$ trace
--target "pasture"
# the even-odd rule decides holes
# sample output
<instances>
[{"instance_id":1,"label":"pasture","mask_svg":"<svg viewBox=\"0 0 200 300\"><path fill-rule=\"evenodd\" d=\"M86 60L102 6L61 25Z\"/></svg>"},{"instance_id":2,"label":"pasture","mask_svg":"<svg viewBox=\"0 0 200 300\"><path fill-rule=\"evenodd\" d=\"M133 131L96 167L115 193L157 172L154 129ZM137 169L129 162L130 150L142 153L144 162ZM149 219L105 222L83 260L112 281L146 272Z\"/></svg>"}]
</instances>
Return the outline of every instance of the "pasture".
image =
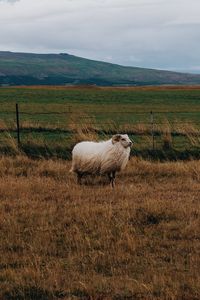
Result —
<instances>
[{"instance_id":1,"label":"pasture","mask_svg":"<svg viewBox=\"0 0 200 300\"><path fill-rule=\"evenodd\" d=\"M199 159L200 97L200 87L97 88L93 87L12 87L14 88L0 88L0 227L0 300L54 300L58 299L109 300L139 299L200 300L200 162L191 158ZM75 177L68 172L71 166L70 155L73 145L83 139L93 140L106 139L114 133L125 130L135 142L127 169L117 176L116 188L112 190L106 177L85 177L82 186L77 185ZM16 137L15 105L18 101L20 112L21 143L18 148ZM150 111L154 111L154 121L152 125ZM155 146L153 150L153 135Z\"/></svg>"},{"instance_id":2,"label":"pasture","mask_svg":"<svg viewBox=\"0 0 200 300\"><path fill-rule=\"evenodd\" d=\"M0 241L1 246L0 265L0 298L5 300L66 299L175 299L196 300L200 298L200 204L199 200L200 190L200 163L192 161L188 162L171 162L161 163L144 161L136 158L131 160L126 170L117 177L117 184L114 192L109 186L106 178L85 178L83 186L77 186L75 179L69 172L70 162L59 160L32 160L26 157L19 156L15 158L4 157L0 158L0 226L1 230Z\"/></svg>"},{"instance_id":3,"label":"pasture","mask_svg":"<svg viewBox=\"0 0 200 300\"><path fill-rule=\"evenodd\" d=\"M103 139L117 132L128 132L135 142L133 154L144 158L177 159L199 158L200 99L200 87L161 87L109 88L87 87L17 87L0 89L0 129L1 153L7 153L16 154L16 128L15 103L19 103L21 134L21 149L28 155L34 157L51 157L70 158L70 152L75 141L90 136L97 139ZM151 152L153 147L152 136L152 131L154 132L155 152ZM150 111L153 111L153 126Z\"/></svg>"}]
</instances>

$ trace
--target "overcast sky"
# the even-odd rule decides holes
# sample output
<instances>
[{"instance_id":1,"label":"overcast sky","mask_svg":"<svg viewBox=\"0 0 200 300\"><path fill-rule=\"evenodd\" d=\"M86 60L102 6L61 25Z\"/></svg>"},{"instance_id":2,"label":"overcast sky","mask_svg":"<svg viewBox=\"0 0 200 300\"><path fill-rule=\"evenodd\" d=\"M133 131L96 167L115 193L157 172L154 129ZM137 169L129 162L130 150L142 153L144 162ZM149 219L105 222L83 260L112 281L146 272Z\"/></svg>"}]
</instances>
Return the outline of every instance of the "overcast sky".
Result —
<instances>
[{"instance_id":1,"label":"overcast sky","mask_svg":"<svg viewBox=\"0 0 200 300\"><path fill-rule=\"evenodd\" d=\"M200 0L85 0L0 0L0 50L24 52L47 53L57 53L64 52L88 58L126 65L183 71L200 73Z\"/></svg>"}]
</instances>

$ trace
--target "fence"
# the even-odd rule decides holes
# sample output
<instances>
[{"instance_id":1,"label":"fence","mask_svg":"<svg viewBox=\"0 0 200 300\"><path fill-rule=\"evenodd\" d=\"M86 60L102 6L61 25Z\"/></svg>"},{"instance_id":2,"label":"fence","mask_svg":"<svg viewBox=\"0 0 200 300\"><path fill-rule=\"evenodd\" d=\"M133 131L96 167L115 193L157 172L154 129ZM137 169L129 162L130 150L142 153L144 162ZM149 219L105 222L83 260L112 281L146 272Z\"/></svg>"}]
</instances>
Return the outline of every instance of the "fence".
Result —
<instances>
[{"instance_id":1,"label":"fence","mask_svg":"<svg viewBox=\"0 0 200 300\"><path fill-rule=\"evenodd\" d=\"M18 146L19 148L21 144L20 131L23 130L20 126L19 119L20 119L19 106L16 102L16 120L17 138ZM151 130L150 128L152 139L152 146L154 150L155 148L155 132L154 115L152 111L150 113L150 120ZM34 113L21 112L21 114L30 115L43 114L47 115L54 114L64 115L69 114L69 112L45 113ZM95 131L103 132L103 131L107 133L111 133L114 131L109 128L107 130L103 129L97 130ZM109 123L104 123L100 125L112 125ZM88 119L86 118L88 117L84 116L84 120ZM96 125L96 123L92 124L92 125ZM86 127L88 127L87 125L86 123ZM78 125L80 124L75 124ZM90 124L91 125L91 121ZM148 124L147 122L146 124Z\"/></svg>"},{"instance_id":2,"label":"fence","mask_svg":"<svg viewBox=\"0 0 200 300\"><path fill-rule=\"evenodd\" d=\"M6 127L0 129L1 132L13 132L19 148L23 145L23 137L30 132L36 132L40 134L46 133L60 135L73 135L77 132L82 131L87 136L92 132L98 134L104 134L108 135L123 131L133 136L140 136L138 140L145 144L144 139L141 139L142 135L148 138L148 145L145 147L152 150L157 150L162 143L162 148L169 149L175 144L172 140L176 138L177 143L186 145L195 148L199 147L200 139L200 121L195 118L191 119L191 114L196 112L182 112L178 111L168 112L170 111L144 112L140 111L134 112L129 111L123 112L107 111L99 112L91 111L89 116L84 114L84 112L79 112L77 116L72 110L70 106L68 110L60 112L36 112L20 111L20 107L16 103L15 110L0 112L0 120L2 112L6 116L12 116L15 126ZM69 122L64 126L59 121L55 123L51 120L57 116L62 116ZM170 122L167 118L170 115L181 116L181 117ZM115 116L115 120L111 119L109 122L105 115L111 115ZM38 116L42 117L42 122L37 119ZM188 113L188 120L183 119ZM76 116L75 121L71 119L74 115ZM24 116L26 120L31 120L31 122L24 121ZM178 141L178 140L181 136L182 140ZM51 124L48 123L49 118ZM182 141L184 137L186 141ZM96 117L91 116L96 114Z\"/></svg>"}]
</instances>

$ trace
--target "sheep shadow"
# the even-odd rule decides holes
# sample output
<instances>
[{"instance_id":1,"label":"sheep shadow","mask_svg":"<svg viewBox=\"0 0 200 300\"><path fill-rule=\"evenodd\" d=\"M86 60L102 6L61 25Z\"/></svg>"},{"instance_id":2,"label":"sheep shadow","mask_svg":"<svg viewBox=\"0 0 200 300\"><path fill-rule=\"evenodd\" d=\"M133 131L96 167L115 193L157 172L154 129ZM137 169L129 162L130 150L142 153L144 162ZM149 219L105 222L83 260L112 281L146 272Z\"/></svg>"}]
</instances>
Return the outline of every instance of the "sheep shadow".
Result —
<instances>
[{"instance_id":1,"label":"sheep shadow","mask_svg":"<svg viewBox=\"0 0 200 300\"><path fill-rule=\"evenodd\" d=\"M81 180L81 184L77 183L80 187L81 185L84 186L89 186L93 187L102 186L110 186L110 182L108 176L104 175L84 175Z\"/></svg>"}]
</instances>

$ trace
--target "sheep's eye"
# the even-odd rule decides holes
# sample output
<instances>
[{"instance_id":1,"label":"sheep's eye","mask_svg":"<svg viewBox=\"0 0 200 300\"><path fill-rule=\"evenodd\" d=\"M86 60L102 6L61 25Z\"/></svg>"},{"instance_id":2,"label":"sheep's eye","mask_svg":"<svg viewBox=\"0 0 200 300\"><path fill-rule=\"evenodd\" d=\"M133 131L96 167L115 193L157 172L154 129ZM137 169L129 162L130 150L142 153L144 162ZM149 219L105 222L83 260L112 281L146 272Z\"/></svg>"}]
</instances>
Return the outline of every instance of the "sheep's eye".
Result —
<instances>
[{"instance_id":1,"label":"sheep's eye","mask_svg":"<svg viewBox=\"0 0 200 300\"><path fill-rule=\"evenodd\" d=\"M123 138L120 140L125 141L125 139Z\"/></svg>"}]
</instances>

